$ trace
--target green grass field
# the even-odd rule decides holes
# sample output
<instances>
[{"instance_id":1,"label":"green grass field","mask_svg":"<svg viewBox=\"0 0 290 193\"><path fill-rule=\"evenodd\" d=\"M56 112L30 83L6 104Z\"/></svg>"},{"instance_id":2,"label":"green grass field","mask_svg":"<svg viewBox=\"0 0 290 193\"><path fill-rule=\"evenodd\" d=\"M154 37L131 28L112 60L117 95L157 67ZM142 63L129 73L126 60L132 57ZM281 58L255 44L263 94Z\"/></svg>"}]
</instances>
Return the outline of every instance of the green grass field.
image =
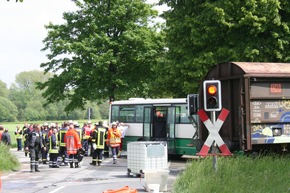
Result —
<instances>
[{"instance_id":1,"label":"green grass field","mask_svg":"<svg viewBox=\"0 0 290 193\"><path fill-rule=\"evenodd\" d=\"M202 193L256 193L269 193L280 192L278 193L290 192L290 180L289 182L290 169L289 164L290 156L266 156L253 158L244 156L236 157L218 157L217 168L216 172L213 167L212 157L189 162L186 169L184 171L176 180L174 186L174 193L191 193L195 192Z\"/></svg>"}]
</instances>

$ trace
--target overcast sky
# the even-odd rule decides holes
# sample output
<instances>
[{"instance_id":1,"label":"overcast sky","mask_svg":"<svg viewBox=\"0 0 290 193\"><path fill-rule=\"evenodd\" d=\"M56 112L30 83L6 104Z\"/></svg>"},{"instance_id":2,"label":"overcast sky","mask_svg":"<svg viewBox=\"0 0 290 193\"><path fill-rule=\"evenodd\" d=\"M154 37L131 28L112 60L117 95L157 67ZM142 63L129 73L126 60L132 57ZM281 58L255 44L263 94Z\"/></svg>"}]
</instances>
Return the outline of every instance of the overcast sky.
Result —
<instances>
[{"instance_id":1,"label":"overcast sky","mask_svg":"<svg viewBox=\"0 0 290 193\"><path fill-rule=\"evenodd\" d=\"M40 51L43 47L42 40L47 36L47 32L43 26L51 22L55 24L63 23L62 14L67 11L73 11L77 9L71 0L26 0L22 3L16 3L16 0L0 0L0 80L6 83L8 87L15 82L15 76L23 71L40 70L44 70L39 67L41 63L46 61L45 53ZM156 2L156 0L148 0L151 2ZM159 9L162 10L166 8L162 7Z\"/></svg>"}]
</instances>

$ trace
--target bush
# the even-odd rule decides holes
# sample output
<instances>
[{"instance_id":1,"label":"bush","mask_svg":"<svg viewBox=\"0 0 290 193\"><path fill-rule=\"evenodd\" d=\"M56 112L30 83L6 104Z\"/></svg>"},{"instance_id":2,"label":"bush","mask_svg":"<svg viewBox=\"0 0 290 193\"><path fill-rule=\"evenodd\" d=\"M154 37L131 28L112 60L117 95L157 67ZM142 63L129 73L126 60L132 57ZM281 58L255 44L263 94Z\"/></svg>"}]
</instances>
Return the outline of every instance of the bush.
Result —
<instances>
[{"instance_id":1,"label":"bush","mask_svg":"<svg viewBox=\"0 0 290 193\"><path fill-rule=\"evenodd\" d=\"M8 146L1 144L0 145L0 172L7 171L16 170L20 168L20 163L18 161L17 157L11 153Z\"/></svg>"},{"instance_id":2,"label":"bush","mask_svg":"<svg viewBox=\"0 0 290 193\"><path fill-rule=\"evenodd\" d=\"M214 170L213 165L212 157L209 157L195 161L190 162L184 172L179 176L175 182L173 190L174 193L188 193L197 192L201 193L216 192L232 192L236 193L253 192L257 193L272 192L287 192L290 190L289 177L290 172L289 165L289 157L285 156L278 156L274 155L272 156L261 156L256 158L246 157L218 157L217 166L217 171Z\"/></svg>"}]
</instances>

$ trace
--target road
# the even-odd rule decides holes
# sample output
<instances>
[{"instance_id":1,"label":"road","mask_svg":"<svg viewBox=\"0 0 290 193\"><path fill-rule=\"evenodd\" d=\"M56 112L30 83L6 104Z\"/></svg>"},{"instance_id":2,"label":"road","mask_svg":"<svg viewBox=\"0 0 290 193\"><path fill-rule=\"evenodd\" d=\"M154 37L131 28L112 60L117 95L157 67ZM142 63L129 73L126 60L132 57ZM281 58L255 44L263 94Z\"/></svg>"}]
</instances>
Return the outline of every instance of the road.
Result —
<instances>
[{"instance_id":1,"label":"road","mask_svg":"<svg viewBox=\"0 0 290 193\"><path fill-rule=\"evenodd\" d=\"M67 166L62 166L59 168L49 168L48 165L40 165L39 168L41 172L30 173L29 158L24 156L24 152L19 152L14 149L10 149L17 157L21 165L21 169L18 171L10 172L2 174L1 178L2 184L2 192L5 193L73 193L88 192L101 193L106 190L112 189L114 190L119 189L125 186L129 186L131 188L137 189L138 192L147 192L145 188L145 181L144 177L128 176L127 173L127 161L126 156L119 157L117 165L112 163L112 158L105 158L101 166L92 166L89 164L91 161L91 157L85 157L81 163L81 168L70 168ZM167 181L167 192L170 193L172 189L172 186L178 174L185 169L186 162L178 160L176 161L168 161L169 171L169 175Z\"/></svg>"}]
</instances>

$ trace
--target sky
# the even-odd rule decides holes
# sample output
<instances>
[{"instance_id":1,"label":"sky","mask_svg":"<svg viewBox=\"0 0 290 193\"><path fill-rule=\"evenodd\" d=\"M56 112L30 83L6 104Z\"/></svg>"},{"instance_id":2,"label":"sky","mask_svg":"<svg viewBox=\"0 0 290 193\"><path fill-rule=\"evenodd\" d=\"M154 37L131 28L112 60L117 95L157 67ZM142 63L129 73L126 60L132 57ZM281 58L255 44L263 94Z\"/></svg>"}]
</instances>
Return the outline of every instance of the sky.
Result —
<instances>
[{"instance_id":1,"label":"sky","mask_svg":"<svg viewBox=\"0 0 290 193\"><path fill-rule=\"evenodd\" d=\"M40 50L45 46L42 42L47 35L47 32L44 26L50 23L59 24L65 22L62 18L63 13L69 11L75 11L77 6L70 0L26 0L22 3L16 3L16 0L1 0L0 3L0 80L6 83L8 89L15 80L15 76L20 73L25 71L40 70L44 70L40 68L40 64L47 61L46 54ZM158 8L159 12L167 8L163 6ZM147 0L151 3L157 0Z\"/></svg>"}]
</instances>

